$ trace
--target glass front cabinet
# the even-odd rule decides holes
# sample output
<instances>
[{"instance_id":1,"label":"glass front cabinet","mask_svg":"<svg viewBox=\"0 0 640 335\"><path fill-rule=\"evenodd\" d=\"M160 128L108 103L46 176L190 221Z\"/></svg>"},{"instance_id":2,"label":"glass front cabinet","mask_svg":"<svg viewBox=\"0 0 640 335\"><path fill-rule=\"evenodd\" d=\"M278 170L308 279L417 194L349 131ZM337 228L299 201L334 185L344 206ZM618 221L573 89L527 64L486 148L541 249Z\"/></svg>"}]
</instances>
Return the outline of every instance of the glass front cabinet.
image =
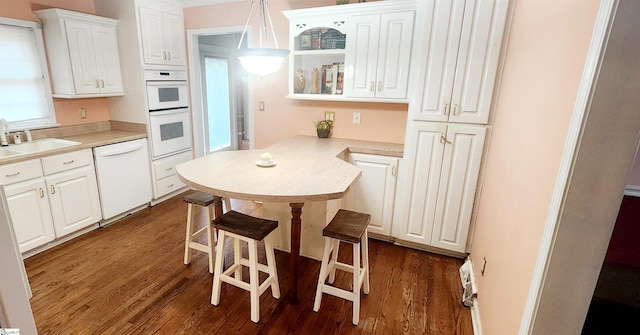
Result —
<instances>
[{"instance_id":1,"label":"glass front cabinet","mask_svg":"<svg viewBox=\"0 0 640 335\"><path fill-rule=\"evenodd\" d=\"M409 63L412 43L413 21L416 5L416 0L403 0L390 2L360 3L284 11L284 15L289 19L289 44L291 51L289 58L289 73L288 98L306 100L347 101L407 102L406 88L409 78ZM389 45L391 54L403 56L388 58L394 60L393 68L384 68L382 72L400 82L400 92L394 82L395 91L391 96L379 92L387 88L379 85L380 75L375 79L380 54L386 55L386 52L369 52L372 43L378 49L378 37L384 29L379 25L361 25L363 15L380 15L392 11L410 19L404 20L402 29L393 31L401 32L402 36L394 36L391 40L402 41L401 45ZM369 94L363 94L361 86L374 90ZM373 84L360 82L373 77ZM372 35L376 40L372 41Z\"/></svg>"}]
</instances>

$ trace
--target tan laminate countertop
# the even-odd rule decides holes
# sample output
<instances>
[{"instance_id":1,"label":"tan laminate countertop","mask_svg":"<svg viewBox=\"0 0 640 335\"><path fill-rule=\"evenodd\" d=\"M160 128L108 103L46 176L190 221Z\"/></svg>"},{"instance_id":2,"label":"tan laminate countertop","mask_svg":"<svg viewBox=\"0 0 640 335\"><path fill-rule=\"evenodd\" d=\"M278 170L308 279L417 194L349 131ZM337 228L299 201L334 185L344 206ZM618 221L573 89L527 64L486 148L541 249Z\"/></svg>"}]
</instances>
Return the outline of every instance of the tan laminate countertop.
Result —
<instances>
[{"instance_id":1,"label":"tan laminate countertop","mask_svg":"<svg viewBox=\"0 0 640 335\"><path fill-rule=\"evenodd\" d=\"M69 136L56 136L55 138L79 142L82 144L34 153L9 156L0 158L0 165L18 162L62 153L85 149L89 149L94 147L123 142L147 137L146 133L116 130L105 130L95 132ZM19 148L20 144L12 144L10 145Z\"/></svg>"},{"instance_id":2,"label":"tan laminate countertop","mask_svg":"<svg viewBox=\"0 0 640 335\"><path fill-rule=\"evenodd\" d=\"M325 139L309 136L297 136L260 150L230 151L220 152L177 165L177 170L179 178L192 188L222 197L269 202L291 202L320 201L341 198L361 173L359 168L339 158L344 152L356 152L401 157L403 146L399 144L394 144L333 138ZM260 167L256 164L261 154L266 152L270 153L277 164L271 167Z\"/></svg>"}]
</instances>

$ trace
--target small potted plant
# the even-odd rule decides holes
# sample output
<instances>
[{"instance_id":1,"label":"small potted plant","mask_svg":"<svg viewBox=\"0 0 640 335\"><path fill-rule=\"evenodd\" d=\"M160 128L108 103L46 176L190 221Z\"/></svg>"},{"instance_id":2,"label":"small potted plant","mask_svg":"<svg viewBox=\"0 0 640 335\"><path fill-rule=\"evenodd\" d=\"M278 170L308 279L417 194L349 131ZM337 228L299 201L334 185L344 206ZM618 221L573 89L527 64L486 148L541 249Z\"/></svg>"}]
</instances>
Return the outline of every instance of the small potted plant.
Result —
<instances>
[{"instance_id":1,"label":"small potted plant","mask_svg":"<svg viewBox=\"0 0 640 335\"><path fill-rule=\"evenodd\" d=\"M314 122L314 125L316 129L317 135L320 138L328 138L332 129L333 125L333 121L329 120L322 120Z\"/></svg>"}]
</instances>

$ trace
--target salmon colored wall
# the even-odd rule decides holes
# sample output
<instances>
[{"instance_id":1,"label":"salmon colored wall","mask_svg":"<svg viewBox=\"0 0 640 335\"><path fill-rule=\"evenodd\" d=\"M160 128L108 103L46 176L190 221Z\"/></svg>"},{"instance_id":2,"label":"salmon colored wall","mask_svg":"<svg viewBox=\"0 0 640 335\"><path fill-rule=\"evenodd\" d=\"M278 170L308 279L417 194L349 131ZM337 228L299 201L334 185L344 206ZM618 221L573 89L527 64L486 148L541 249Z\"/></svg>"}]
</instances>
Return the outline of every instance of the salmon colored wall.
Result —
<instances>
[{"instance_id":1,"label":"salmon colored wall","mask_svg":"<svg viewBox=\"0 0 640 335\"><path fill-rule=\"evenodd\" d=\"M65 126L97 122L109 120L108 102L106 98L92 98L90 99L54 99L54 106L57 122ZM17 19L32 21L39 21L33 10L48 8L61 8L91 14L95 14L95 8L93 0L37 0L34 2L31 0L0 0L0 16ZM79 108L85 108L87 113L87 119L80 119Z\"/></svg>"},{"instance_id":2,"label":"salmon colored wall","mask_svg":"<svg viewBox=\"0 0 640 335\"><path fill-rule=\"evenodd\" d=\"M484 334L517 334L523 313L560 163L594 25L600 0L577 0L553 1L517 0L515 8L495 116L493 130L474 232L471 256L478 288L478 307ZM485 258L487 262L484 276L480 271Z\"/></svg>"},{"instance_id":3,"label":"salmon colored wall","mask_svg":"<svg viewBox=\"0 0 640 335\"><path fill-rule=\"evenodd\" d=\"M335 111L336 121L332 137L391 142L396 143L404 143L407 112L407 104L394 104L304 101L287 99L288 71L287 64L283 64L281 71L263 78L252 77L254 133L254 147L261 148L295 135L315 135L314 121L324 118L324 111ZM231 26L243 26L249 12L250 2L243 1L217 5L189 8L184 8L185 26L186 30ZM285 10L332 5L336 5L334 0L303 0L295 1L273 0L268 3L280 48L288 48L288 21L281 11ZM250 23L254 29L251 45L257 45L258 39L259 16L255 10ZM351 123L353 111L360 111L362 115L361 124L356 126ZM258 111L258 101L265 101L265 111Z\"/></svg>"}]
</instances>

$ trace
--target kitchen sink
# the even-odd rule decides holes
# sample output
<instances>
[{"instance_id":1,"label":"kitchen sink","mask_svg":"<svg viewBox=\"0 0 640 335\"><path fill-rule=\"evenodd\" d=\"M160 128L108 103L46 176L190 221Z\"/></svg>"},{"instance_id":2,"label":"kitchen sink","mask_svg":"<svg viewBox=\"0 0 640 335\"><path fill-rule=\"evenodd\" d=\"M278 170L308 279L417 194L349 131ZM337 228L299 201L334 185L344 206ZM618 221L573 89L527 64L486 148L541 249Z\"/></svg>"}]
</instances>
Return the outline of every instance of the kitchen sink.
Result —
<instances>
[{"instance_id":1,"label":"kitchen sink","mask_svg":"<svg viewBox=\"0 0 640 335\"><path fill-rule=\"evenodd\" d=\"M8 157L10 156L22 154L22 152L16 151L7 147L0 147L0 157Z\"/></svg>"},{"instance_id":2,"label":"kitchen sink","mask_svg":"<svg viewBox=\"0 0 640 335\"><path fill-rule=\"evenodd\" d=\"M0 157L8 157L27 154L38 153L50 150L62 148L82 144L78 142L66 140L53 138L46 138L44 139L36 140L31 142L27 142L19 144L13 144L8 147L0 147Z\"/></svg>"}]
</instances>

